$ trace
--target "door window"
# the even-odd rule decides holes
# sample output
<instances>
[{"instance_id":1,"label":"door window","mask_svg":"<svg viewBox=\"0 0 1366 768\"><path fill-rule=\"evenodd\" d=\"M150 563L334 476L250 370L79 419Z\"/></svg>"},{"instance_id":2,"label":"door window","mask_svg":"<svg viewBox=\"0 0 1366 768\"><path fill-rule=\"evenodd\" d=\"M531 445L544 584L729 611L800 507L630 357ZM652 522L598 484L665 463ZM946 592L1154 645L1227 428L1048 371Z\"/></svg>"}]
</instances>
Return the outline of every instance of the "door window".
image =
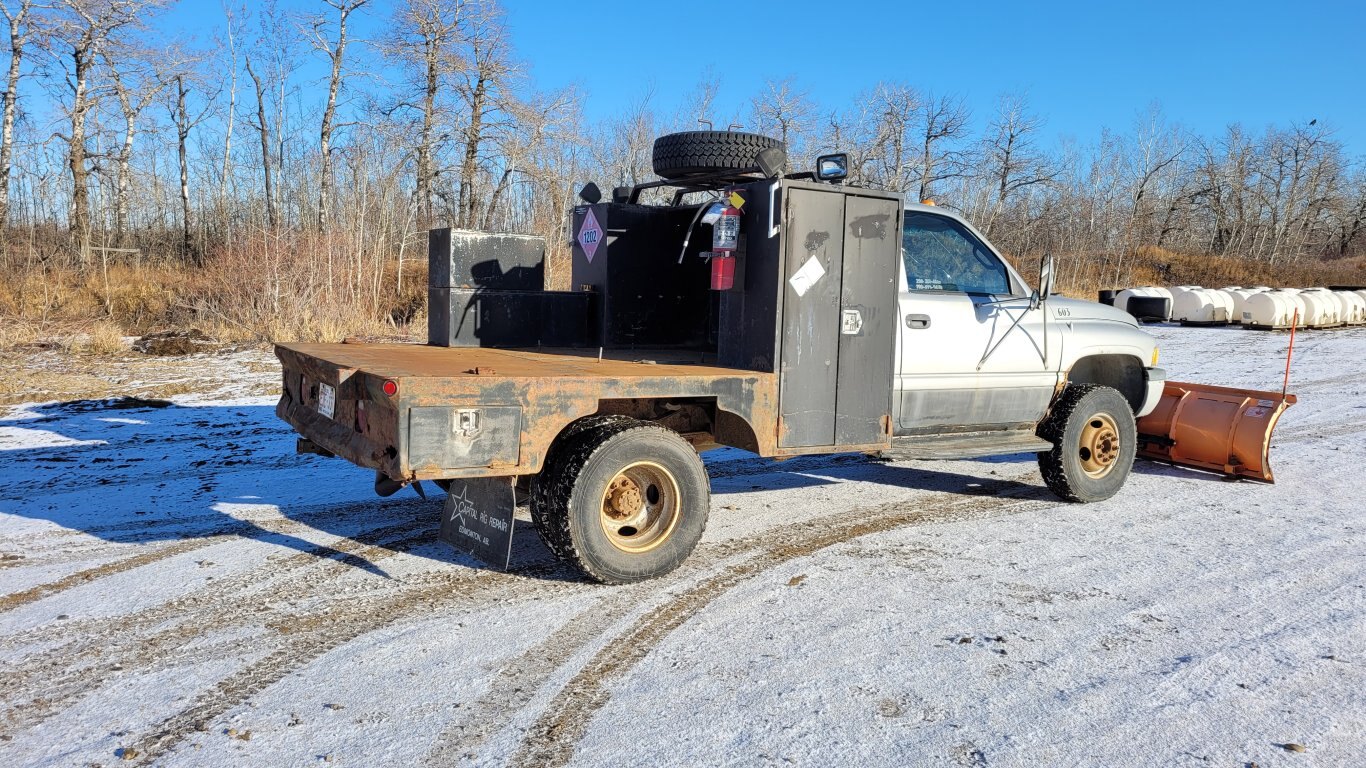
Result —
<instances>
[{"instance_id":1,"label":"door window","mask_svg":"<svg viewBox=\"0 0 1366 768\"><path fill-rule=\"evenodd\" d=\"M959 223L949 218L932 214L907 211L903 234L903 254L909 290L916 291L955 292L993 294L1010 294L1010 281L1006 268L999 258Z\"/></svg>"}]
</instances>

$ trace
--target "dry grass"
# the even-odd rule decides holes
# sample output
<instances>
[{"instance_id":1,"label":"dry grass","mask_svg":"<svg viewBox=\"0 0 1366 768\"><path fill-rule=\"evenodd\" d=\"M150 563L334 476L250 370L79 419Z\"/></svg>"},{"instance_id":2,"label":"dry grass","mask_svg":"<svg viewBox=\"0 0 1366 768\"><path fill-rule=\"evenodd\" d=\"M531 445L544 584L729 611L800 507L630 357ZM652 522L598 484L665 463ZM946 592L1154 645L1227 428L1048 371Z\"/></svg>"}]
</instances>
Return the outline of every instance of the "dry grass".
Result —
<instances>
[{"instance_id":1,"label":"dry grass","mask_svg":"<svg viewBox=\"0 0 1366 768\"><path fill-rule=\"evenodd\" d=\"M7 279L0 282L0 349L42 347L62 349L72 354L121 355L127 350L124 336L138 336L151 331L197 329L222 342L299 341L338 341L347 337L424 339L426 330L426 264L420 253L410 253L400 282L396 261L385 250L357 251L352 241L320 235L258 233L211 252L200 266L159 263L95 262L83 268L50 268L40 264L10 263ZM1121 258L1094 254L1060 257L1056 280L1061 293L1092 298L1098 289L1154 284L1309 286L1335 284L1366 284L1366 257L1333 261L1302 260L1293 264L1272 265L1243 258L1185 254L1146 246ZM1025 257L1022 272L1032 278L1038 261ZM568 265L562 263L551 271L567 278Z\"/></svg>"},{"instance_id":2,"label":"dry grass","mask_svg":"<svg viewBox=\"0 0 1366 768\"><path fill-rule=\"evenodd\" d=\"M1059 289L1063 293L1084 298L1094 298L1098 290L1150 285L1198 285L1210 287L1265 285L1271 287L1310 287L1342 284L1366 285L1366 257L1334 260L1302 260L1292 263L1273 264L1239 257L1179 253L1145 245L1122 260L1095 256L1072 256L1059 259Z\"/></svg>"},{"instance_id":3,"label":"dry grass","mask_svg":"<svg viewBox=\"0 0 1366 768\"><path fill-rule=\"evenodd\" d=\"M425 337L426 259L409 257L405 262L401 293L396 262L382 255L355 254L342 243L319 237L259 235L210 254L201 266L165 264L96 263L82 269L11 265L11 278L0 284L0 349L35 345L61 348L74 353L118 354L128 349L122 338L159 330L196 328L223 342L290 341L338 341L348 336Z\"/></svg>"}]
</instances>

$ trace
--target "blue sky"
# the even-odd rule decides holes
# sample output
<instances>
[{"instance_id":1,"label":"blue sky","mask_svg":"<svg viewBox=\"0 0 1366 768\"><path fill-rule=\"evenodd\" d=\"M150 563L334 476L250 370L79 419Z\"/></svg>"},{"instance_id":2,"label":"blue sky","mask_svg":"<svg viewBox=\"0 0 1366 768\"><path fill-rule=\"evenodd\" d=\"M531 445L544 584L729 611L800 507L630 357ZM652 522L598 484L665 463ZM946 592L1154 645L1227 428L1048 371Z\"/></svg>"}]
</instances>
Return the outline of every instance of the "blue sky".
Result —
<instances>
[{"instance_id":1,"label":"blue sky","mask_svg":"<svg viewBox=\"0 0 1366 768\"><path fill-rule=\"evenodd\" d=\"M923 90L963 95L978 121L986 120L1002 92L1024 92L1052 135L1094 140L1103 126L1127 132L1137 115L1157 101L1169 119L1209 136L1235 121L1258 131L1268 125L1316 119L1333 127L1352 155L1366 152L1366 2L1215 2L1158 0L1106 2L813 2L571 2L509 0L507 5L517 47L543 87L579 83L588 93L585 109L590 119L607 115L652 87L663 112L695 85L710 65L721 80L720 102L737 106L762 87L763 79L792 77L824 105L835 106L882 80L902 80Z\"/></svg>"},{"instance_id":2,"label":"blue sky","mask_svg":"<svg viewBox=\"0 0 1366 768\"><path fill-rule=\"evenodd\" d=\"M1316 119L1332 128L1351 156L1366 155L1366 0L1296 3L1152 0L1108 2L846 2L730 0L708 2L504 0L516 50L540 89L577 85L587 119L611 117L649 92L658 114L670 115L708 72L721 81L717 107L724 114L743 114L766 79L791 78L824 108L836 108L882 80L901 80L922 90L963 96L980 128L1003 92L1025 92L1033 109L1046 120L1045 137L1093 142L1105 126L1126 133L1153 102L1159 104L1168 120L1209 136L1238 121L1250 130ZM222 19L217 0L185 0L160 23L191 27L211 38ZM379 0L356 26L362 36L374 35L387 20L389 3ZM309 0L281 0L282 8L310 11L323 3Z\"/></svg>"}]
</instances>

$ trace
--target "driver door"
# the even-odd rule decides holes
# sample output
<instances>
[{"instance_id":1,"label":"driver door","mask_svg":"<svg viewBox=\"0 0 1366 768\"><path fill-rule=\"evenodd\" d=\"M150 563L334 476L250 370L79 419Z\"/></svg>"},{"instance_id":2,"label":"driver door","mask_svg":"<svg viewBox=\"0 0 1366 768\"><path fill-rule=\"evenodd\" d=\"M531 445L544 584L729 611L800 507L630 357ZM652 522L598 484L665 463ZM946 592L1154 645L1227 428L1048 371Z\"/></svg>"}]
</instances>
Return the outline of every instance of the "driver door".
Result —
<instances>
[{"instance_id":1,"label":"driver door","mask_svg":"<svg viewBox=\"0 0 1366 768\"><path fill-rule=\"evenodd\" d=\"M1048 329L1048 344L1044 345L1044 309L1032 308L1028 289L993 250L969 227L951 215L908 209L903 227L903 260L898 304L900 320L894 403L898 435L1019 428L1037 423L1043 416L1055 390L1062 337L1054 322Z\"/></svg>"}]
</instances>

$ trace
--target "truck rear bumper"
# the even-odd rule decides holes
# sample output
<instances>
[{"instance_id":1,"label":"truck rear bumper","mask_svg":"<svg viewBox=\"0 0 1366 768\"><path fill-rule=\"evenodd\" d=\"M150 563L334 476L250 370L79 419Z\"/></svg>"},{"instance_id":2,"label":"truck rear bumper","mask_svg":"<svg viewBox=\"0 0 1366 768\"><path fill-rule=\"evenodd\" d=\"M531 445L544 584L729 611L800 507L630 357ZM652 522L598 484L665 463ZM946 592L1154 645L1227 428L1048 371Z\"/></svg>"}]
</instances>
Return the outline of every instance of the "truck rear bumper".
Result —
<instances>
[{"instance_id":1,"label":"truck rear bumper","mask_svg":"<svg viewBox=\"0 0 1366 768\"><path fill-rule=\"evenodd\" d=\"M295 400L286 388L276 408L276 415L289 424L301 435L319 447L335 455L346 459L359 466L376 469L395 479L402 479L397 450L380 445L349 427L327 418L311 408Z\"/></svg>"},{"instance_id":2,"label":"truck rear bumper","mask_svg":"<svg viewBox=\"0 0 1366 768\"><path fill-rule=\"evenodd\" d=\"M1145 369L1145 373L1147 382L1144 403L1139 412L1135 413L1135 418L1140 418L1153 412L1161 400L1167 379L1165 370L1157 367L1150 367Z\"/></svg>"}]
</instances>

